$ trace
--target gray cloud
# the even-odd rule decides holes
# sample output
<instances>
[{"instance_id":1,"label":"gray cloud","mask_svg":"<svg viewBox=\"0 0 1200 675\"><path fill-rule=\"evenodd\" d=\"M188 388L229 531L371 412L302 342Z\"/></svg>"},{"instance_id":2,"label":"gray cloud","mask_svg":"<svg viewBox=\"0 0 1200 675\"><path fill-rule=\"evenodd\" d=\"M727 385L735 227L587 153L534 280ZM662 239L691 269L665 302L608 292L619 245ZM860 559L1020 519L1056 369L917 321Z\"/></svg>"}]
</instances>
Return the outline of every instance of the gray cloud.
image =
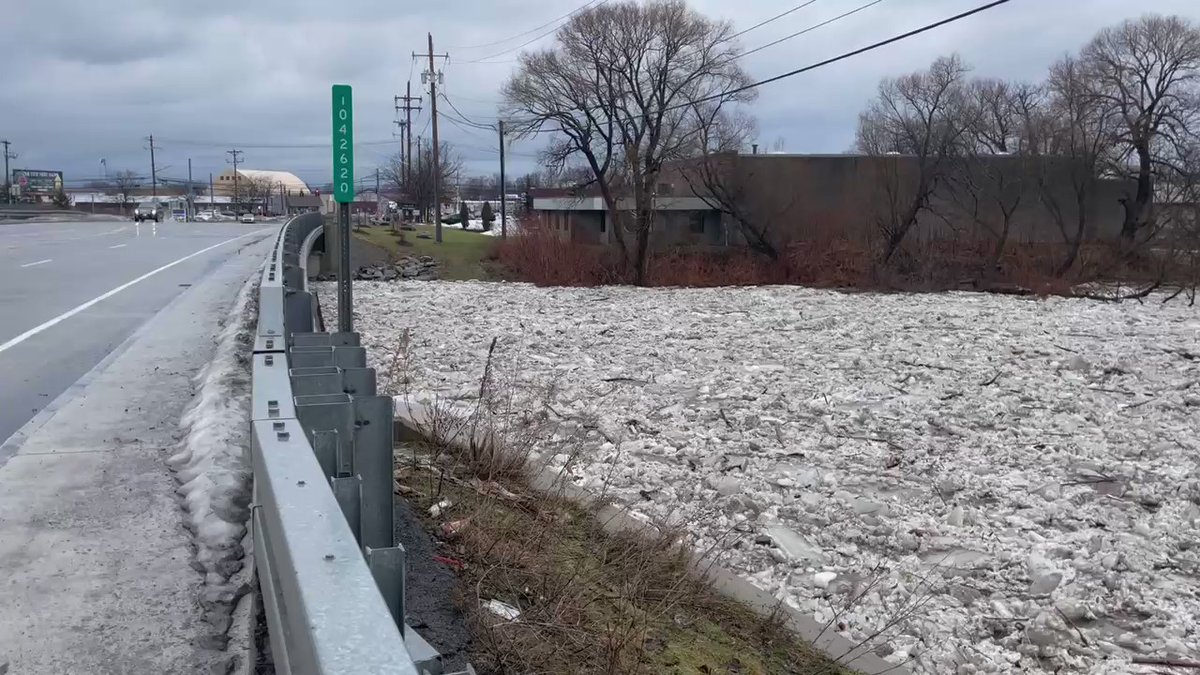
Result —
<instances>
[{"instance_id":1,"label":"gray cloud","mask_svg":"<svg viewBox=\"0 0 1200 675\"><path fill-rule=\"evenodd\" d=\"M411 79L425 106L414 127L427 130L428 99L419 75L428 63L413 63L412 53L426 50L426 31L437 37L436 51L452 54L444 66L446 92L469 118L485 121L495 117L499 88L514 67L515 52L501 53L545 31L489 46L567 13L583 0L556 3L553 10L534 0L478 0L417 6L392 0L362 0L337 6L311 0L219 0L189 4L160 0L18 2L0 28L0 44L6 44L4 84L0 89L0 135L14 142L18 167L62 169L75 178L97 176L101 157L112 170L150 171L144 136L154 133L162 149L158 159L168 176L183 177L190 156L197 178L225 168L223 151L235 143L244 144L248 166L292 170L312 182L323 182L329 174L329 151L323 148L274 148L253 146L325 143L329 136L329 85L342 81L355 87L356 138L363 142L393 139L392 97ZM1200 7L1192 0L1147 0L1134 7L1124 0L1015 2L963 22L851 60L765 87L753 107L764 145L780 137L791 152L840 152L852 144L856 117L881 78L923 68L938 55L957 52L981 75L1037 80L1060 55L1077 49L1099 29L1140 12L1176 13L1200 21ZM973 7L976 0L890 0L819 30L747 57L745 66L756 78L775 75ZM848 0L823 0L741 38L748 50L851 9L861 3ZM745 28L796 4L801 0L692 0L706 14ZM494 133L444 124L442 137L457 145L468 173L492 173L497 167ZM356 155L359 176L367 176L399 146L359 145ZM537 144L524 142L512 150L513 174L533 167Z\"/></svg>"}]
</instances>

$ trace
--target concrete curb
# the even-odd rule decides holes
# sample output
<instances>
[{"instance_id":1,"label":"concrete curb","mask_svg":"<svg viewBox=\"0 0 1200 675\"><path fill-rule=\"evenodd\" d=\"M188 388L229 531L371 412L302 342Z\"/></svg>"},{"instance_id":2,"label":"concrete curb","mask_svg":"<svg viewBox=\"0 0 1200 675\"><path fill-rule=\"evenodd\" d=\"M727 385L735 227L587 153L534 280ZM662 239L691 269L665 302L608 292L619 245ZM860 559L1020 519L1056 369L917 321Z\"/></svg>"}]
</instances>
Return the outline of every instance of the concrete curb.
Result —
<instances>
[{"instance_id":1,"label":"concrete curb","mask_svg":"<svg viewBox=\"0 0 1200 675\"><path fill-rule=\"evenodd\" d=\"M911 672L906 664L892 664L872 653L873 645L856 646L853 642L832 631L826 630L814 618L778 601L774 596L733 572L710 561L698 557L692 562L696 573L706 575L717 592L744 605L761 618L782 613L787 627L822 652L841 661L842 665L868 675L887 673L905 675ZM426 406L414 403L405 403L396 407L394 414L394 440L430 440L433 417ZM598 497L582 488L564 483L556 472L544 466L536 469L531 481L534 488L545 493L557 493L579 504L594 504ZM609 503L597 510L603 526L610 533L640 533L654 526L632 515L626 507ZM468 432L465 425L456 425L461 429L443 442L462 450L474 439L477 447L497 444L495 435L478 431Z\"/></svg>"}]
</instances>

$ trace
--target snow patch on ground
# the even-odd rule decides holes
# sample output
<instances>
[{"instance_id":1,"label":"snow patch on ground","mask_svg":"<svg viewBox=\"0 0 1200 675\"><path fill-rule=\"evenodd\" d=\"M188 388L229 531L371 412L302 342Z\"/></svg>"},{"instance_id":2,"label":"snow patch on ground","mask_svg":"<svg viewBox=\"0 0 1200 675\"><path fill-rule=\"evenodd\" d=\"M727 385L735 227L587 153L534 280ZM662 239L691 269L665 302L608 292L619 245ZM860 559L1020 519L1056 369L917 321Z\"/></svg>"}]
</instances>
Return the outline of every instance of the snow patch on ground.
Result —
<instances>
[{"instance_id":1,"label":"snow patch on ground","mask_svg":"<svg viewBox=\"0 0 1200 675\"><path fill-rule=\"evenodd\" d=\"M918 672L1129 672L1133 655L1200 659L1200 312L1179 302L1111 303L969 294L909 295L846 294L787 287L708 289L544 289L521 284L356 282L356 317L382 390L402 391L410 398L473 410L489 343L499 337L494 366L515 386L513 420L548 419L558 426L537 448L550 464L565 464L577 483L613 494L647 517L685 522L702 547L726 551L725 564L856 641L879 634L877 653L897 662L914 657ZM388 382L397 344L406 331L411 345L400 366L406 382Z\"/></svg>"},{"instance_id":2,"label":"snow patch on ground","mask_svg":"<svg viewBox=\"0 0 1200 675\"><path fill-rule=\"evenodd\" d=\"M179 452L167 460L181 486L177 490L183 502L185 526L194 536L195 556L192 566L205 577L201 600L206 619L215 627L218 642L223 642L233 604L246 592L243 570L251 485L248 428L250 376L247 366L254 320L253 298L259 276L256 272L241 288L218 336L214 358L194 377L197 387L195 396L182 417L181 426L186 433Z\"/></svg>"}]
</instances>

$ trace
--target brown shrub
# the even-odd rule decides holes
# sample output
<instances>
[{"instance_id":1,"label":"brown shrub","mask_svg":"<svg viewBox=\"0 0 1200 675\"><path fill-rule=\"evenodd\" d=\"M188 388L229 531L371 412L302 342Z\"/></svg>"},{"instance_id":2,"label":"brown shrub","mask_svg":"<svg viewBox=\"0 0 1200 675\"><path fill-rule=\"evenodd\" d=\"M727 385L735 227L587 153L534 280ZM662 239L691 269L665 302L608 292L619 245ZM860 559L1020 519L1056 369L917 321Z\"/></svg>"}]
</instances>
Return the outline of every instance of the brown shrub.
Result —
<instances>
[{"instance_id":1,"label":"brown shrub","mask_svg":"<svg viewBox=\"0 0 1200 675\"><path fill-rule=\"evenodd\" d=\"M612 254L603 247L582 245L562 238L538 218L525 218L518 231L506 239L497 242L493 255L511 276L518 280L541 285L576 286L591 286L620 282Z\"/></svg>"},{"instance_id":2,"label":"brown shrub","mask_svg":"<svg viewBox=\"0 0 1200 675\"><path fill-rule=\"evenodd\" d=\"M878 247L871 241L841 236L831 228L809 227L806 240L789 243L776 261L743 249L715 250L678 249L651 253L646 284L650 286L714 287L777 284L794 284L824 288L929 292L948 290L978 290L1068 296L1077 285L1097 282L1131 284L1191 284L1196 276L1196 257L1175 256L1120 242L1092 242L1082 246L1075 264L1065 273L1059 273L1070 247L1061 243L1008 242L999 258L994 260L995 241L980 239L912 239L899 249L885 268L879 265ZM525 221L519 234L498 243L493 255L513 279L541 285L582 286L629 283L632 278L615 248L570 241L535 219Z\"/></svg>"}]
</instances>

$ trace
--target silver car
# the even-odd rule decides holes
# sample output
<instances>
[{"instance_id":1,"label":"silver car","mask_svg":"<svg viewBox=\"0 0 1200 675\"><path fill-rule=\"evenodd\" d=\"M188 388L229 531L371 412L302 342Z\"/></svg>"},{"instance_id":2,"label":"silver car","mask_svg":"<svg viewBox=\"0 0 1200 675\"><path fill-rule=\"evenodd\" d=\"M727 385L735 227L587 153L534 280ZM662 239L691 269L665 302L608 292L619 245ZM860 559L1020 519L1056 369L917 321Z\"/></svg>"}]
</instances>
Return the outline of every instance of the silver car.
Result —
<instances>
[{"instance_id":1,"label":"silver car","mask_svg":"<svg viewBox=\"0 0 1200 675\"><path fill-rule=\"evenodd\" d=\"M139 204L134 210L133 219L136 222L141 222L145 220L152 220L160 223L163 219L166 211L166 207L162 203L154 201L147 201Z\"/></svg>"}]
</instances>

